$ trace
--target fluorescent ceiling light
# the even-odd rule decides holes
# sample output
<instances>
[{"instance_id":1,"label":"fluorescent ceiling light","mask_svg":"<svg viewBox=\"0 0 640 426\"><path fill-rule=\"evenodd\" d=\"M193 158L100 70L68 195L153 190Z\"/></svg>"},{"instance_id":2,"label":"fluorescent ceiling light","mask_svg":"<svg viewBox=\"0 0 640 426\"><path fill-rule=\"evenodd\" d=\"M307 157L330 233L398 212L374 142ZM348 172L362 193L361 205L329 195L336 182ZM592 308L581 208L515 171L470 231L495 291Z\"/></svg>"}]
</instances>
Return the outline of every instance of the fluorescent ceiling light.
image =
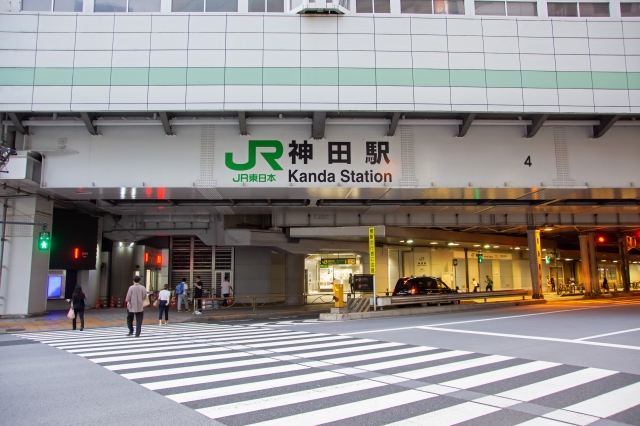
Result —
<instances>
[{"instance_id":1,"label":"fluorescent ceiling light","mask_svg":"<svg viewBox=\"0 0 640 426\"><path fill-rule=\"evenodd\" d=\"M480 244L476 244L472 247L481 247L481 245Z\"/></svg>"},{"instance_id":2,"label":"fluorescent ceiling light","mask_svg":"<svg viewBox=\"0 0 640 426\"><path fill-rule=\"evenodd\" d=\"M515 250L521 250L521 248L520 247L516 247Z\"/></svg>"},{"instance_id":3,"label":"fluorescent ceiling light","mask_svg":"<svg viewBox=\"0 0 640 426\"><path fill-rule=\"evenodd\" d=\"M491 245L488 244L484 245L484 248L490 248L490 246Z\"/></svg>"},{"instance_id":4,"label":"fluorescent ceiling light","mask_svg":"<svg viewBox=\"0 0 640 426\"><path fill-rule=\"evenodd\" d=\"M398 242L403 243L405 242L405 240L401 240Z\"/></svg>"},{"instance_id":5,"label":"fluorescent ceiling light","mask_svg":"<svg viewBox=\"0 0 640 426\"><path fill-rule=\"evenodd\" d=\"M433 245L437 245L439 243L437 242L432 242L429 244Z\"/></svg>"},{"instance_id":6,"label":"fluorescent ceiling light","mask_svg":"<svg viewBox=\"0 0 640 426\"><path fill-rule=\"evenodd\" d=\"M497 249L498 248L501 246L493 246L493 248Z\"/></svg>"},{"instance_id":7,"label":"fluorescent ceiling light","mask_svg":"<svg viewBox=\"0 0 640 426\"><path fill-rule=\"evenodd\" d=\"M405 241L410 244L414 242L412 239L408 239L408 240Z\"/></svg>"}]
</instances>

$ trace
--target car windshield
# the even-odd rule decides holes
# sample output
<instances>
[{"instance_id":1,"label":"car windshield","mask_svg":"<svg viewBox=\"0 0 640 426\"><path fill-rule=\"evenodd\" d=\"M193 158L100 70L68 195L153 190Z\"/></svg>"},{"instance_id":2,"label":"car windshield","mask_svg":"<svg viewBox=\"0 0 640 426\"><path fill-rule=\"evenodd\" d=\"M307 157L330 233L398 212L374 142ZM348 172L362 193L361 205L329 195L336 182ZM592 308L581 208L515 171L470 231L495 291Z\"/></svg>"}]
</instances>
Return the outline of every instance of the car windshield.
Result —
<instances>
[{"instance_id":1,"label":"car windshield","mask_svg":"<svg viewBox=\"0 0 640 426\"><path fill-rule=\"evenodd\" d=\"M437 279L438 287L440 289L449 289L449 288L441 279Z\"/></svg>"}]
</instances>

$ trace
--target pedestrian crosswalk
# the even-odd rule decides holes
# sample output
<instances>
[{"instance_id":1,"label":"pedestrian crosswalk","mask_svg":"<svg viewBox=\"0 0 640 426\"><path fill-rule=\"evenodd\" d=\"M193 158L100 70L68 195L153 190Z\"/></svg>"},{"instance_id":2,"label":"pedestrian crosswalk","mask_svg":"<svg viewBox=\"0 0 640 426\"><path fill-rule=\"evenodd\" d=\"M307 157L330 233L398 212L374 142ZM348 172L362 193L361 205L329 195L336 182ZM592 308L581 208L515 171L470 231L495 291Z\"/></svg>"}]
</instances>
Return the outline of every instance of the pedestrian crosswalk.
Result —
<instances>
[{"instance_id":1,"label":"pedestrian crosswalk","mask_svg":"<svg viewBox=\"0 0 640 426\"><path fill-rule=\"evenodd\" d=\"M21 337L43 343L83 358L226 425L316 425L328 423L358 425L423 425L438 426L466 424L547 426L552 425L625 424L640 425L640 376L608 370L464 351L380 341L352 336L286 330L255 325L245 326L218 324L184 323L165 326L144 326L141 338L128 337L124 328L117 327L80 331L58 331L22 334Z\"/></svg>"}]
</instances>

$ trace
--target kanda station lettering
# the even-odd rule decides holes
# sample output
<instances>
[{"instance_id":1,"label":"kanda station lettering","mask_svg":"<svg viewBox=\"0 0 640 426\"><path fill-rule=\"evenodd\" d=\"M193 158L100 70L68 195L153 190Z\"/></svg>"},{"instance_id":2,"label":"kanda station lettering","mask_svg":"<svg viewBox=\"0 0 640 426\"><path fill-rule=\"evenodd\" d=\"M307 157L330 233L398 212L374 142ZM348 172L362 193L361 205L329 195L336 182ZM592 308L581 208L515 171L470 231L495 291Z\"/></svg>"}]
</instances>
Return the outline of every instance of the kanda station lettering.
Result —
<instances>
[{"instance_id":1,"label":"kanda station lettering","mask_svg":"<svg viewBox=\"0 0 640 426\"><path fill-rule=\"evenodd\" d=\"M216 176L218 182L240 185L291 186L298 184L308 184L319 187L345 184L364 187L377 187L395 183L400 179L393 175L400 173L400 147L389 140L350 140L346 137L326 140L317 140L288 138L286 142L281 139L253 139L226 143L216 140L216 148L224 148L224 155L213 154L215 158L224 158L224 176Z\"/></svg>"}]
</instances>

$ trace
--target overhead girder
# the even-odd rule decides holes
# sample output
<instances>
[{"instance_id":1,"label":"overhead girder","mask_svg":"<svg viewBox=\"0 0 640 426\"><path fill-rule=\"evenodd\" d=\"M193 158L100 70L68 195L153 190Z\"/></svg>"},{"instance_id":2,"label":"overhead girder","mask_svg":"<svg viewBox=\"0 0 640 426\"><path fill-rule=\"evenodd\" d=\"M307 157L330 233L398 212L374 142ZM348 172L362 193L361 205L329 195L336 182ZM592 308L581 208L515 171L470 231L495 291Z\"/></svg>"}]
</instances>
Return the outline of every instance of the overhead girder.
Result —
<instances>
[{"instance_id":1,"label":"overhead girder","mask_svg":"<svg viewBox=\"0 0 640 426\"><path fill-rule=\"evenodd\" d=\"M313 112L312 135L312 139L324 139L326 120L326 116L327 116L326 112Z\"/></svg>"},{"instance_id":2,"label":"overhead girder","mask_svg":"<svg viewBox=\"0 0 640 426\"><path fill-rule=\"evenodd\" d=\"M593 127L594 138L599 138L603 136L621 117L621 115L607 115L601 117L599 125Z\"/></svg>"},{"instance_id":3,"label":"overhead girder","mask_svg":"<svg viewBox=\"0 0 640 426\"><path fill-rule=\"evenodd\" d=\"M86 112L81 112L80 115L86 127L90 134L95 136L99 134L98 133L96 126L93 125L94 115Z\"/></svg>"},{"instance_id":4,"label":"overhead girder","mask_svg":"<svg viewBox=\"0 0 640 426\"><path fill-rule=\"evenodd\" d=\"M160 111L159 114L165 133L169 136L174 136L175 134L170 124L168 116L166 111Z\"/></svg>"},{"instance_id":5,"label":"overhead girder","mask_svg":"<svg viewBox=\"0 0 640 426\"><path fill-rule=\"evenodd\" d=\"M464 137L467 133L472 123L476 116L476 113L469 113L467 114L463 114L462 118L463 122L459 127L459 132L457 136L460 137Z\"/></svg>"},{"instance_id":6,"label":"overhead girder","mask_svg":"<svg viewBox=\"0 0 640 426\"><path fill-rule=\"evenodd\" d=\"M532 117L532 124L527 126L527 133L526 137L531 138L535 136L542 127L545 122L549 117L549 114L539 114Z\"/></svg>"}]
</instances>

